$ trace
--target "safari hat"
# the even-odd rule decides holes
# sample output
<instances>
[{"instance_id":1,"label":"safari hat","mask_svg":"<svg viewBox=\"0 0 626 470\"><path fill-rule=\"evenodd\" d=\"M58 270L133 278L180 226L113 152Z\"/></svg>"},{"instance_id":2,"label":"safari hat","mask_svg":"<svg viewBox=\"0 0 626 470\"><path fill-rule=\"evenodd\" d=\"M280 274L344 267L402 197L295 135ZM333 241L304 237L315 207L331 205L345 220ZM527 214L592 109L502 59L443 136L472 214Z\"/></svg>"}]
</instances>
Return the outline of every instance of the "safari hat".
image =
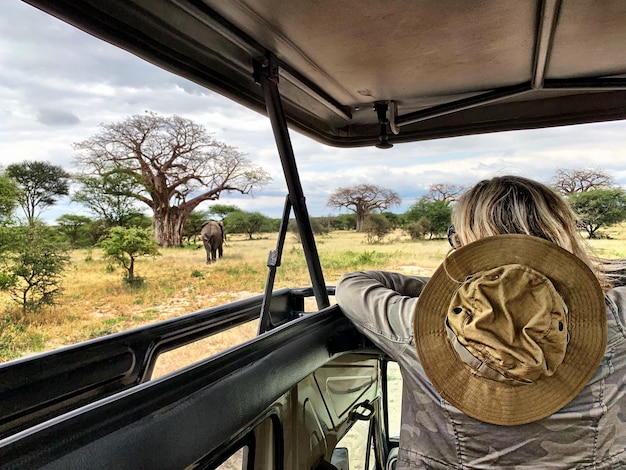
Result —
<instances>
[{"instance_id":1,"label":"safari hat","mask_svg":"<svg viewBox=\"0 0 626 470\"><path fill-rule=\"evenodd\" d=\"M597 369L605 351L607 340L606 310L603 293L596 277L584 262L569 252L548 241L534 236L511 234L484 238L452 252L427 283L417 302L413 325L417 351L423 370L442 397L465 414L485 422L501 425L519 425L535 421L553 414L567 404L581 391Z\"/></svg>"}]
</instances>

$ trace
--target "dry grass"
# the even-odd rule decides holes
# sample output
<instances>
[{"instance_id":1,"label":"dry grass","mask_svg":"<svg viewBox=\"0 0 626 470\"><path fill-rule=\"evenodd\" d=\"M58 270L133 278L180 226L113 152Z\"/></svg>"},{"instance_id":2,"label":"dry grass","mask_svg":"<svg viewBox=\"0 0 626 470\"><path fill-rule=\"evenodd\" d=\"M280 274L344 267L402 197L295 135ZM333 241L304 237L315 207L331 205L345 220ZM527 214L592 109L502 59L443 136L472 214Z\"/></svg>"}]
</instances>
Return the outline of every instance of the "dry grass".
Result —
<instances>
[{"instance_id":1,"label":"dry grass","mask_svg":"<svg viewBox=\"0 0 626 470\"><path fill-rule=\"evenodd\" d=\"M268 252L276 247L276 235L269 234L250 240L242 236L230 235L225 248L225 257L215 264L206 266L204 249L185 248L161 250L161 257L139 259L136 265L136 275L146 278L144 286L132 290L122 282L122 271L104 260L100 251L76 250L72 255L72 263L64 281L65 294L57 306L28 316L22 323L12 344L13 349L2 354L7 343L0 335L0 361L37 351L51 349L162 320L262 293L266 282L268 270L266 264ZM449 249L447 240L432 240L413 241L399 232L392 234L381 244L367 244L365 235L352 232L334 232L328 235L315 237L327 285L334 285L343 272L366 269L382 269L429 276L439 264ZM278 269L274 288L307 286L311 284L301 244L288 234L283 253L282 264ZM255 324L242 326L215 336L209 341L194 346L197 350L188 356L212 354L255 335ZM611 239L592 240L591 245L600 257L626 257L626 223L607 231ZM13 306L5 297L7 310Z\"/></svg>"},{"instance_id":2,"label":"dry grass","mask_svg":"<svg viewBox=\"0 0 626 470\"><path fill-rule=\"evenodd\" d=\"M139 259L136 264L136 275L146 278L141 288L130 288L122 282L123 270L104 259L101 250L77 250L72 253L72 260L64 281L64 295L56 306L28 315L21 324L19 334L11 344L12 350L0 352L2 360L43 350L47 350L124 330L148 323L155 322L262 293L265 287L268 271L266 264L269 251L276 248L276 234L265 234L252 240L244 236L230 235L225 248L225 257L215 264L206 266L204 250L191 248L163 249L159 257ZM446 243L440 240L412 242L396 233L382 244L367 245L365 235L349 232L336 232L330 235L316 237L326 283L332 286L343 272L358 269L392 269L425 275L438 264L446 250ZM301 243L289 234L283 250L282 263L277 272L274 288L307 286L311 284ZM198 344L197 349L208 353L221 350L254 335L257 329L256 325L249 327L240 327L213 337L210 348ZM4 297L6 311L16 307Z\"/></svg>"}]
</instances>

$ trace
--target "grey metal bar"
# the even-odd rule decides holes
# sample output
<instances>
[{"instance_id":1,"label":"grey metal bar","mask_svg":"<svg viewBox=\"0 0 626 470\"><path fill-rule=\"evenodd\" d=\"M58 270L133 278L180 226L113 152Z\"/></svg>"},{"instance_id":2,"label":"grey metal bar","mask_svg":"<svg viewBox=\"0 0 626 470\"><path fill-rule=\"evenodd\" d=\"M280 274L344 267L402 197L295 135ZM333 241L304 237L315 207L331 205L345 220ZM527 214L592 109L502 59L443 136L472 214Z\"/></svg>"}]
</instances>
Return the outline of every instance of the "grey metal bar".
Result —
<instances>
[{"instance_id":1,"label":"grey metal bar","mask_svg":"<svg viewBox=\"0 0 626 470\"><path fill-rule=\"evenodd\" d=\"M618 77L610 77L606 78L588 78L566 79L550 79L544 81L543 90L587 91L592 90L600 92L607 91L622 91L626 89L626 78Z\"/></svg>"},{"instance_id":2,"label":"grey metal bar","mask_svg":"<svg viewBox=\"0 0 626 470\"><path fill-rule=\"evenodd\" d=\"M528 82L524 84L498 89L467 98L448 103L423 110L410 113L396 117L396 126L402 126L465 110L492 103L524 94L533 90Z\"/></svg>"},{"instance_id":3,"label":"grey metal bar","mask_svg":"<svg viewBox=\"0 0 626 470\"><path fill-rule=\"evenodd\" d=\"M560 10L561 0L543 0L541 7L541 11L539 15L539 23L535 48L533 70L533 76L531 82L532 89L542 89L548 62L553 42L556 27Z\"/></svg>"},{"instance_id":4,"label":"grey metal bar","mask_svg":"<svg viewBox=\"0 0 626 470\"><path fill-rule=\"evenodd\" d=\"M278 267L281 263L282 254L292 206L288 195L287 195L284 206L279 233L275 250L271 250L268 256L267 265L269 269L261 309L258 330L257 334L261 334L274 327L271 320L270 307L277 266Z\"/></svg>"},{"instance_id":5,"label":"grey metal bar","mask_svg":"<svg viewBox=\"0 0 626 470\"><path fill-rule=\"evenodd\" d=\"M293 208L310 275L318 309L324 308L330 305L328 296L310 221L290 139L287 124L278 89L278 66L270 54L254 62L255 80L261 84L264 94L268 116L269 116L287 184L291 203Z\"/></svg>"}]
</instances>

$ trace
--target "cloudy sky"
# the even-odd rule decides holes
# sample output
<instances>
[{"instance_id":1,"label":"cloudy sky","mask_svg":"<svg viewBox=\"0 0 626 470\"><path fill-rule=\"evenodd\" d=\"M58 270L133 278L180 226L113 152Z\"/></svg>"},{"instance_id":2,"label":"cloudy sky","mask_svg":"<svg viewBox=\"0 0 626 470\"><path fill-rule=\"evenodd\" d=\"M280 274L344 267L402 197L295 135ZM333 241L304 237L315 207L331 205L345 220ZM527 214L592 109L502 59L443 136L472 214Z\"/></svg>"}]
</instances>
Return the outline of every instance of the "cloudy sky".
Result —
<instances>
[{"instance_id":1,"label":"cloudy sky","mask_svg":"<svg viewBox=\"0 0 626 470\"><path fill-rule=\"evenodd\" d=\"M17 0L1 0L0 6L0 161L2 165L29 160L47 161L74 172L72 144L97 133L99 124L116 122L147 110L166 115L177 114L204 126L220 140L237 147L273 175L273 183L245 199L224 195L218 203L236 205L245 210L259 211L270 217L281 217L286 188L268 119L143 61L128 53L93 38ZM373 148L339 149L325 146L292 131L291 136L310 215L319 216L338 213L326 205L327 197L339 187L371 183L395 189L404 201L394 212L403 212L434 183L472 184L483 178L503 174L518 174L549 183L557 168L598 167L613 175L617 183L626 187L626 121L533 131L521 131L396 145L391 151ZM43 219L50 221L65 213L86 213L83 208L66 200L41 214Z\"/></svg>"}]
</instances>

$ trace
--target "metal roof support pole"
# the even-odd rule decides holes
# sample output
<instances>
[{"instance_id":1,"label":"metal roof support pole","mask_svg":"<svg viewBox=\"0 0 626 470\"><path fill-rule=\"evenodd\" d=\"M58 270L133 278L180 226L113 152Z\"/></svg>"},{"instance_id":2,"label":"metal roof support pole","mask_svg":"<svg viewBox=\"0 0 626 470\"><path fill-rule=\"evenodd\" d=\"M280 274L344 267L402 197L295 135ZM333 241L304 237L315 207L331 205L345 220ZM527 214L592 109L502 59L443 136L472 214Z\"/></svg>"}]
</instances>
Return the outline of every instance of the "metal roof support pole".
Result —
<instances>
[{"instance_id":1,"label":"metal roof support pole","mask_svg":"<svg viewBox=\"0 0 626 470\"><path fill-rule=\"evenodd\" d=\"M282 254L292 207L289 195L285 200L285 204L283 209L283 213L279 230L278 238L275 250L270 250L268 257L267 265L269 269L265 289L261 310L259 324L257 334L259 335L275 327L272 323L270 308L274 283L277 267L281 265Z\"/></svg>"},{"instance_id":2,"label":"metal roof support pole","mask_svg":"<svg viewBox=\"0 0 626 470\"><path fill-rule=\"evenodd\" d=\"M264 94L267 111L272 127L288 189L290 201L294 212L318 308L322 309L330 305L329 300L310 221L290 139L287 124L278 89L278 67L272 56L266 56L254 62L254 76L256 81L261 84Z\"/></svg>"}]
</instances>

